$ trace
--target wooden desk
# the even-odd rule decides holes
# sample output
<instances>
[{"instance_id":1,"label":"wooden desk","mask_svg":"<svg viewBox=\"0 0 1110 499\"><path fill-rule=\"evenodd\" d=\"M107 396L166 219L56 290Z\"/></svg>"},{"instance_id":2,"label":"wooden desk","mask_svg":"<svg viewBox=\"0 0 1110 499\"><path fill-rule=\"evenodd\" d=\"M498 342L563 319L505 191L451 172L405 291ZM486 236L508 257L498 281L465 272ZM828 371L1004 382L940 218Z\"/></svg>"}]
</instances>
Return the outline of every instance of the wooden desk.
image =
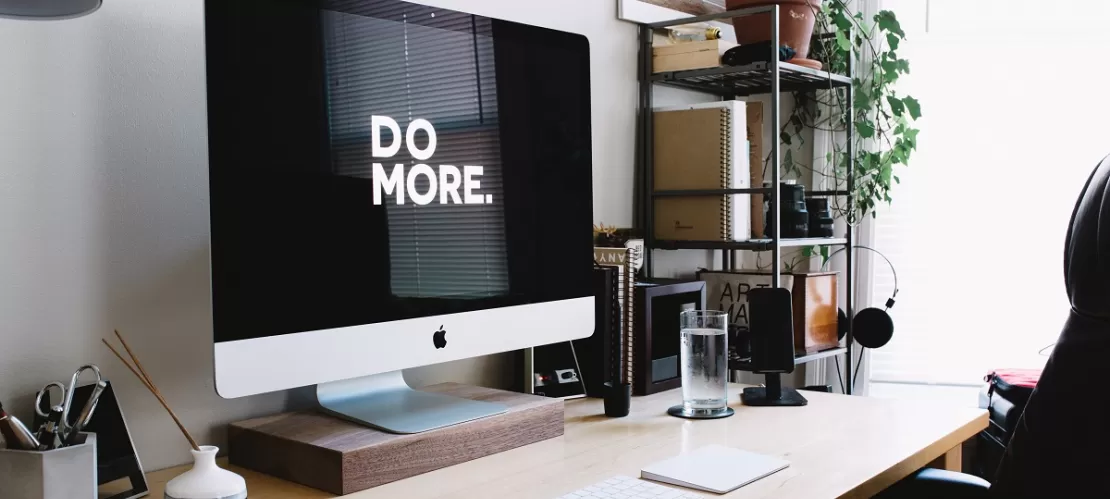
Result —
<instances>
[{"instance_id":1,"label":"wooden desk","mask_svg":"<svg viewBox=\"0 0 1110 499\"><path fill-rule=\"evenodd\" d=\"M630 417L615 420L602 416L602 401L587 398L566 403L566 431L563 437L527 446L347 496L352 499L395 498L458 498L487 497L551 499L618 474L638 477L641 466L716 442L764 454L780 456L792 462L790 468L735 491L727 498L796 498L869 497L916 470L931 464L958 470L960 445L988 426L987 411L936 406L923 403L805 392L810 403L807 407L755 408L739 405L740 385L731 387L736 416L715 421L688 421L667 416L665 410L680 400L677 390L634 399ZM233 467L247 479L251 499L301 499L330 498L335 496ZM164 483L187 468L176 468L149 474L151 497L161 498Z\"/></svg>"}]
</instances>

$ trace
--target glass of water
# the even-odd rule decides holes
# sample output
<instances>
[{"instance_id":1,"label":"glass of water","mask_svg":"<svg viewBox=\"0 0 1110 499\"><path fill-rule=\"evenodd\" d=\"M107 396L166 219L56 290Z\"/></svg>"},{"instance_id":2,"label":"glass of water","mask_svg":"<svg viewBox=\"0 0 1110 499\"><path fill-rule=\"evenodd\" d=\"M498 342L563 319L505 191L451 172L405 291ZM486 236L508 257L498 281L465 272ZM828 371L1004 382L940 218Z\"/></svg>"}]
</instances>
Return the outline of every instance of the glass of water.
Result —
<instances>
[{"instance_id":1,"label":"glass of water","mask_svg":"<svg viewBox=\"0 0 1110 499\"><path fill-rule=\"evenodd\" d=\"M687 310L682 312L680 318L681 337L680 358L683 404L672 408L668 412L675 416L697 419L707 419L731 416L734 411L727 406L728 356L727 334L728 314L720 311Z\"/></svg>"}]
</instances>

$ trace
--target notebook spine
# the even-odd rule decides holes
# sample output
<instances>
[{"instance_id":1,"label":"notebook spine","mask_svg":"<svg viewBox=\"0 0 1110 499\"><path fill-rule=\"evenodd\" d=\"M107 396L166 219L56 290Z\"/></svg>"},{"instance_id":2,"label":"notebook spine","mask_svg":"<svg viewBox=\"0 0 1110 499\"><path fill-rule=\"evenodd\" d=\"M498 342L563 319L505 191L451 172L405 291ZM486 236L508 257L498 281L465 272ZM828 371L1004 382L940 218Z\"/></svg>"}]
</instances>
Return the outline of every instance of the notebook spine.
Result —
<instances>
[{"instance_id":1,"label":"notebook spine","mask_svg":"<svg viewBox=\"0 0 1110 499\"><path fill-rule=\"evenodd\" d=\"M720 158L720 166L721 188L727 189L732 187L732 142L732 118L730 114L730 109L721 109L720 120L721 145ZM732 241L733 213L732 206L734 195L725 195L721 197L720 236L722 241Z\"/></svg>"}]
</instances>

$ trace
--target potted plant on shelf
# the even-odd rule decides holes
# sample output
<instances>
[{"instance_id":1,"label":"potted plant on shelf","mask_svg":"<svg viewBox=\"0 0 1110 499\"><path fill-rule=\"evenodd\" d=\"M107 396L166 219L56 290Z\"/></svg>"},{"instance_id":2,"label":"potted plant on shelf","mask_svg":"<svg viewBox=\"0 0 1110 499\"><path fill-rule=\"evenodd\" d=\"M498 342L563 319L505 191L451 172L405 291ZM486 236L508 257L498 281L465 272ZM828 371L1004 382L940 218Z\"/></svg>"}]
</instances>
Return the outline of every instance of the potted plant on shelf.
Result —
<instances>
[{"instance_id":1,"label":"potted plant on shelf","mask_svg":"<svg viewBox=\"0 0 1110 499\"><path fill-rule=\"evenodd\" d=\"M810 50L811 40L815 25L817 14L821 9L821 0L727 0L726 5L728 10L744 9L779 4L781 10L779 23L781 44L788 46L795 51L795 57L788 62L821 70L821 62L807 58ZM741 45L771 41L771 22L769 13L762 13L733 19L737 40Z\"/></svg>"}]
</instances>

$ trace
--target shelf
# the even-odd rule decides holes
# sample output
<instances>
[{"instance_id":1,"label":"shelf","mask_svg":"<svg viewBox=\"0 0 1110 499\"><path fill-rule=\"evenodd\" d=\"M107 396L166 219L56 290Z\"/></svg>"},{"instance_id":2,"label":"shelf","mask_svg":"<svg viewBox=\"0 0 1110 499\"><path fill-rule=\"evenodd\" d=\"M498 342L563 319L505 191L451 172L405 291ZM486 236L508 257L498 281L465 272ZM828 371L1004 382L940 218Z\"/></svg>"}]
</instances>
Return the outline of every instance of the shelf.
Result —
<instances>
[{"instance_id":1,"label":"shelf","mask_svg":"<svg viewBox=\"0 0 1110 499\"><path fill-rule=\"evenodd\" d=\"M696 197L743 194L768 194L772 190L769 188L738 188L734 189L708 189L686 190L671 190L653 191L652 197Z\"/></svg>"},{"instance_id":2,"label":"shelf","mask_svg":"<svg viewBox=\"0 0 1110 499\"><path fill-rule=\"evenodd\" d=\"M757 194L770 194L771 188L737 188L735 189L707 189L685 190L671 190L653 191L652 197L696 197L726 195ZM845 196L849 194L847 191L811 191L806 193L806 197L823 196Z\"/></svg>"},{"instance_id":3,"label":"shelf","mask_svg":"<svg viewBox=\"0 0 1110 499\"><path fill-rule=\"evenodd\" d=\"M659 73L652 75L651 80L660 84L724 96L765 94L771 92L773 79L771 64L767 62L759 62L748 65L734 67L728 66L715 68ZM851 86L851 79L845 76L783 62L780 65L780 89L784 92L815 90L846 87Z\"/></svg>"},{"instance_id":4,"label":"shelf","mask_svg":"<svg viewBox=\"0 0 1110 499\"><path fill-rule=\"evenodd\" d=\"M843 347L836 348L796 357L795 360L795 365L803 364L814 361L839 355L847 353L847 349Z\"/></svg>"},{"instance_id":5,"label":"shelf","mask_svg":"<svg viewBox=\"0 0 1110 499\"><path fill-rule=\"evenodd\" d=\"M810 354L795 357L795 365L801 365L809 362L841 355L847 352L847 348L841 347ZM750 362L739 360L729 360L729 370L753 371Z\"/></svg>"},{"instance_id":6,"label":"shelf","mask_svg":"<svg viewBox=\"0 0 1110 499\"><path fill-rule=\"evenodd\" d=\"M729 250L769 251L773 249L774 241L770 239L753 239L755 240L733 242L723 241L682 241L656 240L647 246L653 249L675 250L680 249ZM842 245L847 244L846 238L803 238L801 239L780 239L779 244L781 248L824 245Z\"/></svg>"}]
</instances>

